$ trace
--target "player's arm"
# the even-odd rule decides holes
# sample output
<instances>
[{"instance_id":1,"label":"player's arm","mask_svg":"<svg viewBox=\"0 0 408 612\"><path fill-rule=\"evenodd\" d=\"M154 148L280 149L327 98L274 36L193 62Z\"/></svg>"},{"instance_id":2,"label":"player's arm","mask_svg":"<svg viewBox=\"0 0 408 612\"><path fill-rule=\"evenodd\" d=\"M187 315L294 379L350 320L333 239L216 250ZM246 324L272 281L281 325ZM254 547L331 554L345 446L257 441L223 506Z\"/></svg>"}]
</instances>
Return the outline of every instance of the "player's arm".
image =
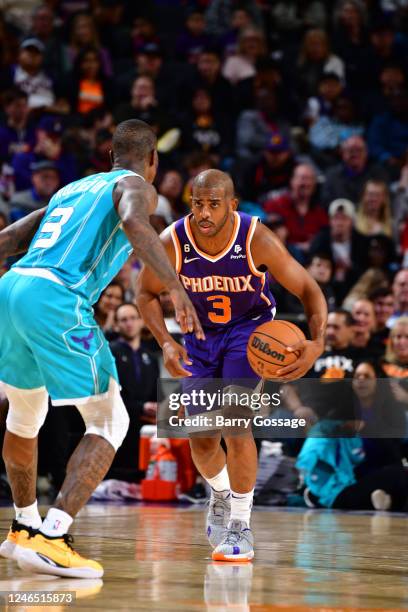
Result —
<instances>
[{"instance_id":1,"label":"player's arm","mask_svg":"<svg viewBox=\"0 0 408 612\"><path fill-rule=\"evenodd\" d=\"M302 349L301 357L293 364L280 369L277 373L282 380L293 380L301 377L312 367L316 359L320 356L324 349L324 338L327 321L327 305L324 295L316 282L308 273L290 254L275 234L261 224L257 224L251 246L252 257L256 267L266 266L272 276L285 288L300 299L304 307L310 331L311 340L302 341L296 345L289 347L291 351Z\"/></svg>"},{"instance_id":2,"label":"player's arm","mask_svg":"<svg viewBox=\"0 0 408 612\"><path fill-rule=\"evenodd\" d=\"M157 193L154 187L136 177L126 177L118 183L114 192L114 202L122 222L123 230L127 236L137 256L152 269L169 293L175 307L176 319L179 323L183 333L194 332L198 338L203 336L202 328L194 308L179 281L174 269L158 236L149 221L149 216L154 213L157 205Z\"/></svg>"},{"instance_id":3,"label":"player's arm","mask_svg":"<svg viewBox=\"0 0 408 612\"><path fill-rule=\"evenodd\" d=\"M183 360L186 364L191 364L185 348L176 342L169 333L166 327L159 299L159 294L165 290L165 286L149 267L145 265L142 269L137 279L136 300L140 313L145 323L159 344L163 351L163 357L165 366L171 375L175 377L181 377L188 376L191 374L181 366L180 360ZM169 227L160 236L163 246L172 266L175 267L175 253Z\"/></svg>"},{"instance_id":4,"label":"player's arm","mask_svg":"<svg viewBox=\"0 0 408 612\"><path fill-rule=\"evenodd\" d=\"M31 213L0 231L0 261L1 261L11 256L25 252L28 248L42 220L46 210L46 206Z\"/></svg>"}]
</instances>

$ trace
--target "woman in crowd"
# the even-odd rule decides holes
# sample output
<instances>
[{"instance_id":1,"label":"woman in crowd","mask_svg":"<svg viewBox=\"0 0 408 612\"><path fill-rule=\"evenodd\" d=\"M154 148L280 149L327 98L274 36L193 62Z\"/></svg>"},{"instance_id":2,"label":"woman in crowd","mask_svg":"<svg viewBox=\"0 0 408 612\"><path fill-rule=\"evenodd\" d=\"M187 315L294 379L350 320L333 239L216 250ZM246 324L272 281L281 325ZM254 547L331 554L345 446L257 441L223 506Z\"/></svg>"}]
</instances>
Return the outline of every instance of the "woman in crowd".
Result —
<instances>
[{"instance_id":1,"label":"woman in crowd","mask_svg":"<svg viewBox=\"0 0 408 612\"><path fill-rule=\"evenodd\" d=\"M356 229L361 233L368 236L379 234L384 234L390 238L392 235L392 230L390 196L388 188L385 182L376 180L370 180L365 184L362 196L361 201L358 207L356 219Z\"/></svg>"},{"instance_id":2,"label":"woman in crowd","mask_svg":"<svg viewBox=\"0 0 408 612\"><path fill-rule=\"evenodd\" d=\"M408 495L408 475L402 465L401 444L398 436L402 438L405 431L405 420L403 407L397 399L389 400L393 397L385 381L377 380L378 373L375 366L369 362L362 362L355 369L352 383L356 418L350 421L322 421L311 429L297 460L297 466L303 473L306 485L305 498L307 505L349 510L389 510L402 511L406 506Z\"/></svg>"},{"instance_id":3,"label":"woman in crowd","mask_svg":"<svg viewBox=\"0 0 408 612\"><path fill-rule=\"evenodd\" d=\"M106 337L110 341L116 339L117 335L115 328L115 311L124 301L124 291L123 287L119 281L113 280L105 289L101 294L99 299L94 306L94 317L99 326L101 327Z\"/></svg>"},{"instance_id":4,"label":"woman in crowd","mask_svg":"<svg viewBox=\"0 0 408 612\"><path fill-rule=\"evenodd\" d=\"M303 99L306 99L314 95L317 90L320 79L323 73L335 73L343 82L345 74L343 61L337 56L331 53L329 39L326 32L320 29L310 29L305 34L303 40L298 60L298 68L296 76L296 80Z\"/></svg>"},{"instance_id":5,"label":"woman in crowd","mask_svg":"<svg viewBox=\"0 0 408 612\"><path fill-rule=\"evenodd\" d=\"M238 53L227 58L222 71L223 76L234 86L241 80L256 76L256 62L262 57L266 56L267 52L267 48L265 38L262 31L250 26L242 30L239 36Z\"/></svg>"},{"instance_id":6,"label":"woman in crowd","mask_svg":"<svg viewBox=\"0 0 408 612\"><path fill-rule=\"evenodd\" d=\"M394 378L408 379L408 317L400 317L395 323L390 332L389 341L386 352L385 359L382 365L382 369L387 376ZM404 395L400 397L408 402L408 392L404 391Z\"/></svg>"},{"instance_id":7,"label":"woman in crowd","mask_svg":"<svg viewBox=\"0 0 408 612\"><path fill-rule=\"evenodd\" d=\"M72 75L71 102L71 107L72 111L84 115L98 108L109 107L111 100L111 89L109 81L104 75L98 51L94 48L90 47L81 51L76 58Z\"/></svg>"},{"instance_id":8,"label":"woman in crowd","mask_svg":"<svg viewBox=\"0 0 408 612\"><path fill-rule=\"evenodd\" d=\"M96 28L95 22L93 17L87 13L81 12L77 12L72 21L69 40L69 44L65 48L65 62L67 71L72 70L76 59L79 53L88 47L92 47L96 49L98 53L103 73L107 77L113 77L112 63L109 51L101 46L98 32Z\"/></svg>"}]
</instances>

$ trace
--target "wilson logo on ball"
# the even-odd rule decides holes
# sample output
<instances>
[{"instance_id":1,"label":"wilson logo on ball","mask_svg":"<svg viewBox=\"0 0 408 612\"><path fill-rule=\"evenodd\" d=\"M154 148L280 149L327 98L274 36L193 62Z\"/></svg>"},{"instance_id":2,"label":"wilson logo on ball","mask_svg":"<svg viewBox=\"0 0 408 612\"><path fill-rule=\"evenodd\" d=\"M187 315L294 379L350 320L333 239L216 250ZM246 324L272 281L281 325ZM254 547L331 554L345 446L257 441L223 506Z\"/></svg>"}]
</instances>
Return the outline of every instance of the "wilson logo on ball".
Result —
<instances>
[{"instance_id":1,"label":"wilson logo on ball","mask_svg":"<svg viewBox=\"0 0 408 612\"><path fill-rule=\"evenodd\" d=\"M276 351L272 350L271 349L269 343L261 341L259 338L255 336L252 341L252 346L262 352L269 356L270 356L280 361L285 361L285 355Z\"/></svg>"}]
</instances>

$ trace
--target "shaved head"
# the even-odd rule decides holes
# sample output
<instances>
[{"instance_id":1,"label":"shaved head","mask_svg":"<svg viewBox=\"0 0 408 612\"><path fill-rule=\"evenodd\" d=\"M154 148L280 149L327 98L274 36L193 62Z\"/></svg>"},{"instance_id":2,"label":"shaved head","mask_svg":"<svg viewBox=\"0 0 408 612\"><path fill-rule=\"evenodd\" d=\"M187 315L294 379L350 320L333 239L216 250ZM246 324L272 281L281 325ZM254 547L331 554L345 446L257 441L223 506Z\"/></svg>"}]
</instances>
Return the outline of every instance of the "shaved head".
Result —
<instances>
[{"instance_id":1,"label":"shaved head","mask_svg":"<svg viewBox=\"0 0 408 612\"><path fill-rule=\"evenodd\" d=\"M195 190L200 188L209 189L216 189L223 188L225 197L230 198L234 198L234 186L232 180L228 174L216 169L210 169L202 172L195 177L192 184L192 191L194 195Z\"/></svg>"}]
</instances>

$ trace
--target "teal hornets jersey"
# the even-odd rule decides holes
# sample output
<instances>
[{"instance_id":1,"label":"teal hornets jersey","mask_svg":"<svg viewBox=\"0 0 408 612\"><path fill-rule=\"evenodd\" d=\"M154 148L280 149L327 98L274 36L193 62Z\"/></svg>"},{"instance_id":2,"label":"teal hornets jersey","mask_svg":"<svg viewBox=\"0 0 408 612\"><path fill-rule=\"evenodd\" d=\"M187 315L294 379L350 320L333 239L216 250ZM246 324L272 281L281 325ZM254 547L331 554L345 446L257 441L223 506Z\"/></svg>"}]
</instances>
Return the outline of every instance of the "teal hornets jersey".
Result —
<instances>
[{"instance_id":1,"label":"teal hornets jersey","mask_svg":"<svg viewBox=\"0 0 408 612\"><path fill-rule=\"evenodd\" d=\"M39 268L47 270L58 278L66 287L82 296L92 304L97 301L102 291L118 272L132 252L132 248L121 226L121 220L114 206L112 194L116 182L127 175L140 176L129 170L115 170L110 172L88 176L65 186L52 197L40 226L31 243L28 252L12 267L25 268Z\"/></svg>"}]
</instances>

